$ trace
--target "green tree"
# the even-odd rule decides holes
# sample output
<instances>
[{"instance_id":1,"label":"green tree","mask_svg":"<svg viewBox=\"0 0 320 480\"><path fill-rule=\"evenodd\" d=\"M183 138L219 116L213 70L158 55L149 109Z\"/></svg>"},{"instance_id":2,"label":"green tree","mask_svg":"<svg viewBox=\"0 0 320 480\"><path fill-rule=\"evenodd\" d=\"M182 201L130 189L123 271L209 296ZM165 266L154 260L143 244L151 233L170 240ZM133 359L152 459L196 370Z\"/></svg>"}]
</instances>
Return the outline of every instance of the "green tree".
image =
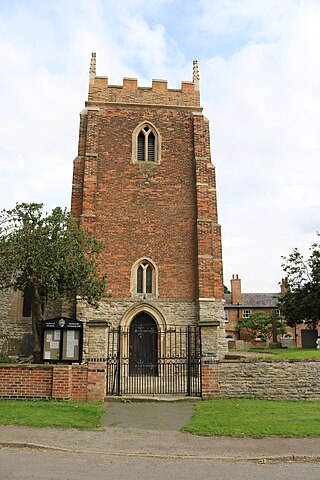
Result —
<instances>
[{"instance_id":1,"label":"green tree","mask_svg":"<svg viewBox=\"0 0 320 480\"><path fill-rule=\"evenodd\" d=\"M286 320L288 326L294 327L298 324L304 322L311 328L316 328L320 319L320 243L313 243L309 249L310 253L306 259L297 248L294 248L291 254L287 257L283 257L283 262L282 267L286 274L287 290L280 298L279 307Z\"/></svg>"},{"instance_id":2,"label":"green tree","mask_svg":"<svg viewBox=\"0 0 320 480\"><path fill-rule=\"evenodd\" d=\"M273 321L272 316L262 312L252 313L249 318L240 318L238 322L237 329L238 331L243 330L247 331L251 339L259 338L263 341L265 341L272 336L273 332ZM283 335L286 331L285 325L281 322L280 318L276 318L275 323L277 335Z\"/></svg>"},{"instance_id":3,"label":"green tree","mask_svg":"<svg viewBox=\"0 0 320 480\"><path fill-rule=\"evenodd\" d=\"M105 278L99 272L97 266L97 256L101 248L101 244L88 234L86 230L78 226L76 220L72 218L70 213L58 207L53 209L51 213L44 213L42 204L30 203L21 203L11 210L3 210L0 215L0 289L12 288L22 290L28 288L31 293L32 311L32 328L34 343L34 359L36 363L41 361L41 323L44 318L47 299L75 301L78 296L84 299L90 304L97 305L97 301L101 298L105 288Z\"/></svg>"}]
</instances>

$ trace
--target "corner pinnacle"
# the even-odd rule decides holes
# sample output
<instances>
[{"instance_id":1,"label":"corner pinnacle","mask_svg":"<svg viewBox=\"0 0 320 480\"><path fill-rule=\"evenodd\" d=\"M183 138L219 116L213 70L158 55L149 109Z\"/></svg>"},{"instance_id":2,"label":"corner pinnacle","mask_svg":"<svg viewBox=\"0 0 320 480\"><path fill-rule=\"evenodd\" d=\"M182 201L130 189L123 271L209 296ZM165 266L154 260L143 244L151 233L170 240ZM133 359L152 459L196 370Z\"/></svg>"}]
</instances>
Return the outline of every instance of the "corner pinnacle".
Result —
<instances>
[{"instance_id":1,"label":"corner pinnacle","mask_svg":"<svg viewBox=\"0 0 320 480\"><path fill-rule=\"evenodd\" d=\"M96 75L96 53L92 53L90 67L89 73L90 77L90 81L91 83L94 79Z\"/></svg>"},{"instance_id":2,"label":"corner pinnacle","mask_svg":"<svg viewBox=\"0 0 320 480\"><path fill-rule=\"evenodd\" d=\"M193 62L193 81L195 88L195 90L199 90L199 84L200 78L198 66L198 62L199 61L195 60Z\"/></svg>"}]
</instances>

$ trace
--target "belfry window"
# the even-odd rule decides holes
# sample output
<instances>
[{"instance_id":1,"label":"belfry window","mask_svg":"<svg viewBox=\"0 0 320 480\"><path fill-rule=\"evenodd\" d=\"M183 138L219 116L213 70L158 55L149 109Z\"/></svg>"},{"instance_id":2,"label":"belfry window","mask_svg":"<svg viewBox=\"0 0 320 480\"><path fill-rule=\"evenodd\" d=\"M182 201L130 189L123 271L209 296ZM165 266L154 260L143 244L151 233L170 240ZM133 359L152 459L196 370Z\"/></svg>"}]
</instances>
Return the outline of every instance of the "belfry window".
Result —
<instances>
[{"instance_id":1,"label":"belfry window","mask_svg":"<svg viewBox=\"0 0 320 480\"><path fill-rule=\"evenodd\" d=\"M156 131L152 126L147 124L143 124L138 127L134 132L133 145L133 160L141 162L159 162L160 144L159 136Z\"/></svg>"}]
</instances>

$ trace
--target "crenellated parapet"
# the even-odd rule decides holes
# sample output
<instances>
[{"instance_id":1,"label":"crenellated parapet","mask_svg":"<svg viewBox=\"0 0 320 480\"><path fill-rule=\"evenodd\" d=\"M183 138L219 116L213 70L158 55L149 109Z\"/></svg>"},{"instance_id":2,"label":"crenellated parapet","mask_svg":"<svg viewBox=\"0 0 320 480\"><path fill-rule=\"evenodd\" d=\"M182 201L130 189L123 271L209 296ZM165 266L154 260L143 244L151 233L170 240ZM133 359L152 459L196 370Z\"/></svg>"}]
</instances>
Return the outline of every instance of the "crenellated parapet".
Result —
<instances>
[{"instance_id":1,"label":"crenellated parapet","mask_svg":"<svg viewBox=\"0 0 320 480\"><path fill-rule=\"evenodd\" d=\"M181 84L181 89L172 89L168 88L167 81L163 80L153 79L151 87L139 87L137 78L123 78L123 85L109 85L108 81L108 77L96 76L96 55L92 54L90 69L90 73L89 92L87 106L103 104L116 104L147 105L188 107L194 109L201 110L200 104L199 77L197 62L194 63L193 77L193 81L183 81Z\"/></svg>"}]
</instances>

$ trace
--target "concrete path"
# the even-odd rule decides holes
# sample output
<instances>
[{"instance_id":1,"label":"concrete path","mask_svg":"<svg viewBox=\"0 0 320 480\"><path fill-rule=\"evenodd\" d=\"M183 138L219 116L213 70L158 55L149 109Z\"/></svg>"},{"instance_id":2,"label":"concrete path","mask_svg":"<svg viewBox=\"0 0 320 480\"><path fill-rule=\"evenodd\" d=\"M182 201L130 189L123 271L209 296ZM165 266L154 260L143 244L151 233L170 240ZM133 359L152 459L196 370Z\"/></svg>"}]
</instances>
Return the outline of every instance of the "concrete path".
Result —
<instances>
[{"instance_id":1,"label":"concrete path","mask_svg":"<svg viewBox=\"0 0 320 480\"><path fill-rule=\"evenodd\" d=\"M191 419L193 412L194 404L186 401L182 402L134 402L110 402L106 407L107 414L104 419L103 427L117 427L135 429L164 430L173 430L177 431Z\"/></svg>"},{"instance_id":2,"label":"concrete path","mask_svg":"<svg viewBox=\"0 0 320 480\"><path fill-rule=\"evenodd\" d=\"M64 430L49 428L42 429L29 427L5 426L0 426L0 447L28 448L88 453L101 453L109 456L200 459L209 460L252 460L265 462L270 461L307 461L320 462L320 438L295 439L275 438L258 439L219 437L202 437L180 432L178 428L187 422L192 413L192 404L183 402L179 403L107 403L106 408L108 413L104 422L104 431L92 431Z\"/></svg>"}]
</instances>

